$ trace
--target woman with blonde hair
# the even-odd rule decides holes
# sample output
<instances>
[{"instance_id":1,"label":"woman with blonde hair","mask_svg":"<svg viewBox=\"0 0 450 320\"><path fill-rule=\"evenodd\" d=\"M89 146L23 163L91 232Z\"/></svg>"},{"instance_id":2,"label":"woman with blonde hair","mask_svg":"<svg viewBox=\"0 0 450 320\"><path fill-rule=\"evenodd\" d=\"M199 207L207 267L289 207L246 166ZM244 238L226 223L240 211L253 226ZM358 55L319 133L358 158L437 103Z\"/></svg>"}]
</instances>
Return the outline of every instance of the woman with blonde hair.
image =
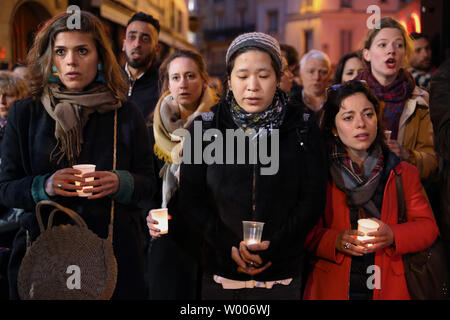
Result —
<instances>
[{"instance_id":1,"label":"woman with blonde hair","mask_svg":"<svg viewBox=\"0 0 450 320\"><path fill-rule=\"evenodd\" d=\"M154 183L152 176L152 156L144 120L136 106L126 102L126 86L100 20L89 12L80 11L80 29L69 29L67 23L71 15L64 12L47 21L38 32L28 57L32 79L31 88L33 97L16 102L11 110L6 131L0 178L0 201L8 207L23 208L25 212L20 220L21 227L14 241L9 267L9 278L11 298L17 298L17 277L20 264L26 250L28 240L34 241L39 234L38 223L33 212L36 204L42 200L52 200L75 211L84 219L90 230L102 238L107 238L110 219L111 199L115 201L113 245L118 268L118 274L113 299L145 299L144 276L144 247L146 234L143 207L144 201L153 195ZM81 163L96 164L96 171L79 177L81 172L71 167ZM78 191L87 186L92 188L92 196L78 197ZM113 148L115 127L117 128L117 149ZM112 170L115 151L117 161L116 170ZM85 182L90 176L94 181Z\"/></svg>"},{"instance_id":2,"label":"woman with blonde hair","mask_svg":"<svg viewBox=\"0 0 450 320\"><path fill-rule=\"evenodd\" d=\"M198 298L198 279L199 269L197 248L199 240L199 235L190 228L179 212L183 207L179 205L178 196L180 161L183 143L182 137L176 134L176 130L181 128L188 129L195 118L205 112L218 102L219 98L216 92L208 85L209 81L205 63L201 55L193 51L183 50L174 53L165 60L160 67L161 95L154 112L153 134L155 142L154 151L157 157L155 167L161 179L159 186L161 191L154 199L154 208L167 208L172 218L169 225L169 233L163 236L159 234L158 226L153 219L150 211L147 220L152 238L149 260L149 273L150 299L193 299Z\"/></svg>"},{"instance_id":3,"label":"woman with blonde hair","mask_svg":"<svg viewBox=\"0 0 450 320\"><path fill-rule=\"evenodd\" d=\"M422 179L430 177L439 164L434 149L432 124L430 119L428 93L416 85L411 75L405 68L412 49L411 40L402 25L393 18L385 17L380 20L380 29L372 29L367 33L362 54L368 68L358 75L356 79L366 81L381 103L381 118L384 128L389 131L390 137L387 142L391 151L404 160L416 166L419 170Z\"/></svg>"}]
</instances>

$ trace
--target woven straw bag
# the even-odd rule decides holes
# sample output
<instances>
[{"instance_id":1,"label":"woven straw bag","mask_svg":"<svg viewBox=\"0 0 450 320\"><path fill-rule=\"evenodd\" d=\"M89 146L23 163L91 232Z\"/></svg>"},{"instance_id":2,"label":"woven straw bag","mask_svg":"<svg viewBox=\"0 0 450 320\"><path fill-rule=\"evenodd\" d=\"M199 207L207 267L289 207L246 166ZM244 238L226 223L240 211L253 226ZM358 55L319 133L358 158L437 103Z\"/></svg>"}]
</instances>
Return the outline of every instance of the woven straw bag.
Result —
<instances>
[{"instance_id":1,"label":"woven straw bag","mask_svg":"<svg viewBox=\"0 0 450 320\"><path fill-rule=\"evenodd\" d=\"M75 212L52 201L45 200L39 202L36 207L36 216L41 233L36 240L29 246L20 266L18 278L18 290L21 300L80 300L106 300L111 298L115 289L117 278L117 263L114 255L113 246L114 200L111 204L111 215L108 236L105 240L99 237L89 229L82 217ZM65 212L76 224L53 226L53 217L56 212ZM49 205L54 207L49 216L47 228L44 227L41 212L42 205ZM113 169L116 165L117 110L114 119L114 146Z\"/></svg>"}]
</instances>

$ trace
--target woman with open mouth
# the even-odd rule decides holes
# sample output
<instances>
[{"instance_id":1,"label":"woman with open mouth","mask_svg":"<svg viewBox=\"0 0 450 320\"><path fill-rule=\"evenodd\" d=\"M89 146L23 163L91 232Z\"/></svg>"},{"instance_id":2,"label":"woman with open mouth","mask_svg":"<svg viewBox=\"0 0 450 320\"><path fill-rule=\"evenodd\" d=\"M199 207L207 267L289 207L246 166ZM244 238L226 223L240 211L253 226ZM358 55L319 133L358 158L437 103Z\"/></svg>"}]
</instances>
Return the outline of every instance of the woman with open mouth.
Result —
<instances>
[{"instance_id":1,"label":"woman with open mouth","mask_svg":"<svg viewBox=\"0 0 450 320\"><path fill-rule=\"evenodd\" d=\"M402 255L420 251L433 244L438 234L438 229L426 196L422 193L422 189L417 168L397 157L384 143L382 126L377 114L381 105L366 83L358 80L352 80L337 88L333 87L326 92L328 97L325 104L322 131L327 139L329 166L329 178L325 213L307 239L306 246L313 256L312 263L312 271L309 275L304 295L305 300L409 300L412 296L406 281ZM406 208L407 222L399 223L401 216L399 208L404 201ZM364 234L357 226L362 223L371 226L373 231ZM397 184L400 180L404 188L404 199L397 196Z\"/></svg>"},{"instance_id":2,"label":"woman with open mouth","mask_svg":"<svg viewBox=\"0 0 450 320\"><path fill-rule=\"evenodd\" d=\"M387 143L391 151L404 160L416 166L419 170L422 179L429 178L439 165L434 149L432 124L429 115L428 92L416 85L410 73L405 69L407 60L412 50L411 41L407 33L399 22L389 17L380 19L380 28L369 30L364 41L363 57L368 69L359 74L356 79L365 80L381 102L380 111L384 129L391 131L391 135Z\"/></svg>"}]
</instances>

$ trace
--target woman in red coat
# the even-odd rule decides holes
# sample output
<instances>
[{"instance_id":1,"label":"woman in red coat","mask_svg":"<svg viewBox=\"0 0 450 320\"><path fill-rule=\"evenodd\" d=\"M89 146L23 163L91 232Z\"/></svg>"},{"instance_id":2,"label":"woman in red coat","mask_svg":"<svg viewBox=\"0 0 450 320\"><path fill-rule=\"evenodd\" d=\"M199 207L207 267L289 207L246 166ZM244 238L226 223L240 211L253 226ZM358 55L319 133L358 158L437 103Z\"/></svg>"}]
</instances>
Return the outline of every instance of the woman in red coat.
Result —
<instances>
[{"instance_id":1,"label":"woman in red coat","mask_svg":"<svg viewBox=\"0 0 450 320\"><path fill-rule=\"evenodd\" d=\"M330 180L328 186L326 212L309 236L306 245L313 254L314 258L312 271L309 276L304 294L305 299L365 300L394 299L410 299L405 279L402 254L420 251L432 245L438 234L438 229L427 199L422 191L418 170L412 165L400 160L383 142L383 133L377 117L379 110L379 103L366 84L357 80L352 80L346 84L329 88L325 109L323 127L324 131L329 137ZM398 225L396 179L397 174L402 178L408 222ZM366 234L375 238L368 240L358 240L357 221L362 218L372 219L379 224L377 231Z\"/></svg>"}]
</instances>

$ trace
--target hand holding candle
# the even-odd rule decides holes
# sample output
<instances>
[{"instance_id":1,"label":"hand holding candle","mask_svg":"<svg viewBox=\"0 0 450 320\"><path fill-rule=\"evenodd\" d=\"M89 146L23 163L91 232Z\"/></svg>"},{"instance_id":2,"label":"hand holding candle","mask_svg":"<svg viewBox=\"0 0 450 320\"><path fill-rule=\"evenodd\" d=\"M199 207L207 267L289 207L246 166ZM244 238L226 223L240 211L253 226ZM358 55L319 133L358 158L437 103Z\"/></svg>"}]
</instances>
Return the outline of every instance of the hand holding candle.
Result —
<instances>
[{"instance_id":1,"label":"hand holding candle","mask_svg":"<svg viewBox=\"0 0 450 320\"><path fill-rule=\"evenodd\" d=\"M162 235L168 233L168 219L169 217L167 208L163 208L159 209L154 209L149 211L147 218L147 224L149 228L150 232L150 235L154 238L159 238L161 234Z\"/></svg>"},{"instance_id":2,"label":"hand holding candle","mask_svg":"<svg viewBox=\"0 0 450 320\"><path fill-rule=\"evenodd\" d=\"M263 222L249 221L243 221L243 239L246 244L246 245L257 244L261 242L262 235L264 223Z\"/></svg>"},{"instance_id":3,"label":"hand holding candle","mask_svg":"<svg viewBox=\"0 0 450 320\"><path fill-rule=\"evenodd\" d=\"M390 246L395 243L395 239L394 234L392 230L389 225L380 220L375 218L371 218L370 220L376 222L379 226L376 231L368 232L366 236L372 237L372 239L362 241L366 247L366 253L371 253L384 248Z\"/></svg>"},{"instance_id":4,"label":"hand holding candle","mask_svg":"<svg viewBox=\"0 0 450 320\"><path fill-rule=\"evenodd\" d=\"M96 165L88 164L81 164L77 165L74 165L73 168L74 169L81 171L81 174L75 176L81 177L85 174L87 173L94 172L96 167ZM77 190L79 198L80 197L87 197L92 196L92 192L89 192L89 188L90 189L94 188L91 186L86 186L81 190ZM94 181L94 177L90 177L92 178L86 178L85 181L86 182ZM80 186L80 182L76 181L75 182L75 186Z\"/></svg>"},{"instance_id":5,"label":"hand holding candle","mask_svg":"<svg viewBox=\"0 0 450 320\"><path fill-rule=\"evenodd\" d=\"M377 231L379 225L376 221L369 219L359 219L358 222L358 231L359 231L365 234L364 236L360 236L356 237L361 241L374 239L375 237L366 235L369 233ZM368 247L372 246L372 244L368 244Z\"/></svg>"}]
</instances>

